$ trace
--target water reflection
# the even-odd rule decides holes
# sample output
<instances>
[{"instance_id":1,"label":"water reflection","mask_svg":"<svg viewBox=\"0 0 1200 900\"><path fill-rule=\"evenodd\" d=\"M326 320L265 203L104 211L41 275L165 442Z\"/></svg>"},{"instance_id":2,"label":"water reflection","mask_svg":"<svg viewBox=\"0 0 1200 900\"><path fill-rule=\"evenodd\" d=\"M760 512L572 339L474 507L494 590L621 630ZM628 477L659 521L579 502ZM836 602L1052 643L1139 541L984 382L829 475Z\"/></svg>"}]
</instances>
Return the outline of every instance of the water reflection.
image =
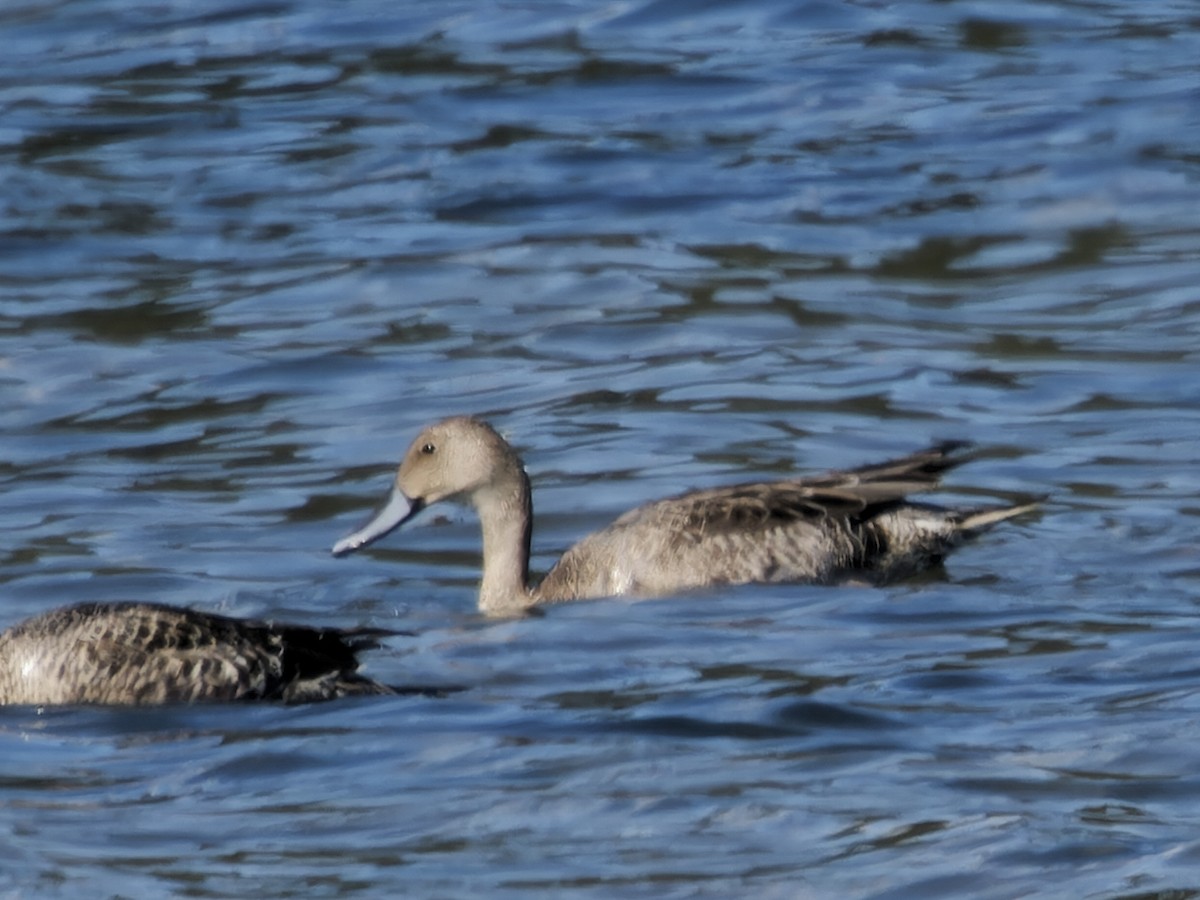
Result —
<instances>
[{"instance_id":1,"label":"water reflection","mask_svg":"<svg viewBox=\"0 0 1200 900\"><path fill-rule=\"evenodd\" d=\"M282 3L27 3L0 11L7 55L0 67L0 421L5 624L67 600L156 599L244 615L415 628L423 637L371 662L384 680L471 685L465 694L312 710L171 710L144 717L95 710L0 713L9 852L2 887L40 895L367 892L668 896L997 896L1189 889L1194 679L1196 347L1195 23L1170 4L1018 3L997 14L942 4L635 3L608 7ZM406 547L335 567L325 551L387 482L389 468L418 425L457 411L491 416L523 452L536 485L538 564L637 502L701 485L862 463L943 438L974 438L987 452L950 489L968 498L975 484L1051 495L1042 517L956 556L946 568L888 591L750 590L651 604L586 604L499 626L474 618L478 527L457 514L415 528Z\"/></svg>"}]
</instances>

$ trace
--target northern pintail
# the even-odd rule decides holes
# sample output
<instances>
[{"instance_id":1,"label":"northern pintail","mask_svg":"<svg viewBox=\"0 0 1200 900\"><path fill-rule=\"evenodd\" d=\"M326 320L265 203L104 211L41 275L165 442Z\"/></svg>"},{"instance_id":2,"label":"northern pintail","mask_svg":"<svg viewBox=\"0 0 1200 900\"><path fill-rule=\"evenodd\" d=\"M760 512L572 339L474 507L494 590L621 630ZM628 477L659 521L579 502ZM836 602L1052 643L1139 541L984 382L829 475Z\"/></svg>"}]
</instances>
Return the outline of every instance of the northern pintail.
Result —
<instances>
[{"instance_id":1,"label":"northern pintail","mask_svg":"<svg viewBox=\"0 0 1200 900\"><path fill-rule=\"evenodd\" d=\"M907 495L936 488L944 472L966 460L966 443L948 442L884 463L802 479L745 484L691 492L639 506L571 547L539 583L530 584L529 571L532 507L530 483L518 454L488 423L473 417L452 417L427 427L412 443L398 469L388 501L364 527L335 544L333 554L341 557L371 544L431 505L446 500L469 503L477 510L483 532L483 568L478 604L487 615L514 615L542 603L623 595L656 596L710 586L757 582L886 583L931 567L960 543L999 522L1032 510L1034 503L959 509L907 501Z\"/></svg>"},{"instance_id":2,"label":"northern pintail","mask_svg":"<svg viewBox=\"0 0 1200 900\"><path fill-rule=\"evenodd\" d=\"M0 633L0 705L108 704L132 705L255 700L295 703L327 700L349 695L399 693L396 689L358 674L358 652L376 647L380 638L405 633L376 629L335 629L252 621L152 603L89 603L59 608L33 617Z\"/></svg>"}]
</instances>

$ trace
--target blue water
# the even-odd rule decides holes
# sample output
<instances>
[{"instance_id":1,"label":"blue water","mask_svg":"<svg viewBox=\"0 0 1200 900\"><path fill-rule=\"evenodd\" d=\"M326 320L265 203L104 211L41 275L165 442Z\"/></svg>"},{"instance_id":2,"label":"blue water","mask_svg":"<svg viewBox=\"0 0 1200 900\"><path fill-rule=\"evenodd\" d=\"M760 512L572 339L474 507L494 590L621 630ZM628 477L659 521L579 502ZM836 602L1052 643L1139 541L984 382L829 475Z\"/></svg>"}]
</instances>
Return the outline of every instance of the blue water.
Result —
<instances>
[{"instance_id":1,"label":"blue water","mask_svg":"<svg viewBox=\"0 0 1200 900\"><path fill-rule=\"evenodd\" d=\"M250 617L416 629L368 657L367 672L388 682L464 685L451 696L381 698L307 707L0 710L0 894L17 897L476 896L499 897L1149 897L1200 893L1196 616L1200 571L1200 20L1189 2L759 2L461 3L64 0L6 4L0 12L0 626L65 602L145 598ZM392 466L422 423L462 411L488 416L520 448L536 487L535 567L634 504L691 487L876 461L946 437L975 439L982 456L949 479L947 500L1048 494L1040 514L998 529L926 577L887 588L749 587L657 601L576 603L518 623L477 617L478 529L469 513L436 509L368 554L334 561L327 551L382 499Z\"/></svg>"}]
</instances>

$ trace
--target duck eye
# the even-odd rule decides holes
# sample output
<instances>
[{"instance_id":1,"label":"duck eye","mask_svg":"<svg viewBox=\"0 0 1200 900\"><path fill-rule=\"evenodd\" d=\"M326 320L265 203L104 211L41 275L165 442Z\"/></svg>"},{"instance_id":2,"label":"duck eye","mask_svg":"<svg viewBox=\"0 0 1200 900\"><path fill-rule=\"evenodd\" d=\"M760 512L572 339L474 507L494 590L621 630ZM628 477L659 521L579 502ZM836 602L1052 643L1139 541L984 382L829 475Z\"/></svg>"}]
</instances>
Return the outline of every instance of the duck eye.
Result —
<instances>
[{"instance_id":1,"label":"duck eye","mask_svg":"<svg viewBox=\"0 0 1200 900\"><path fill-rule=\"evenodd\" d=\"M421 451L423 454L430 455L436 451L436 446L432 443L426 443L422 446Z\"/></svg>"}]
</instances>

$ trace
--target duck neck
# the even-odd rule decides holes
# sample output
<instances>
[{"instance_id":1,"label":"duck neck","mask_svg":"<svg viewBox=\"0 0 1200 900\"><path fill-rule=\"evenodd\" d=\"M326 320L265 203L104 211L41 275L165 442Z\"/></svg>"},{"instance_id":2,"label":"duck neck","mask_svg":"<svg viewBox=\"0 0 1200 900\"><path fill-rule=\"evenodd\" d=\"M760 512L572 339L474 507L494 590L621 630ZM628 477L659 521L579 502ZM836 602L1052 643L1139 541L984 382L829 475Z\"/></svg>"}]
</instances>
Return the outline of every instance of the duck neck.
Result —
<instances>
[{"instance_id":1,"label":"duck neck","mask_svg":"<svg viewBox=\"0 0 1200 900\"><path fill-rule=\"evenodd\" d=\"M532 501L529 480L522 467L518 465L510 478L477 493L474 499L480 519L483 538L483 569L479 598L479 608L485 614L498 616L519 614L535 603L528 578L532 522Z\"/></svg>"}]
</instances>

